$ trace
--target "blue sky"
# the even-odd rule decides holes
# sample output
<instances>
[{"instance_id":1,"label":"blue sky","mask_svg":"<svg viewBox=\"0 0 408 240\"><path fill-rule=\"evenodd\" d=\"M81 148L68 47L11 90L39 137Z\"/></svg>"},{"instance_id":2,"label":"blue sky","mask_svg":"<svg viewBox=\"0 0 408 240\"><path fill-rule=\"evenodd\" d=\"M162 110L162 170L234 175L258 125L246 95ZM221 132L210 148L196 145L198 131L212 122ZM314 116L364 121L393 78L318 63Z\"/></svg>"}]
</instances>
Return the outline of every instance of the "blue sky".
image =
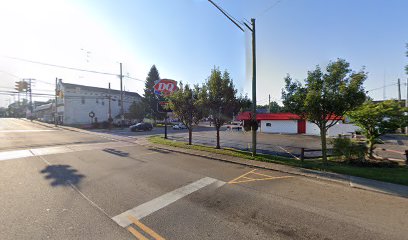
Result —
<instances>
[{"instance_id":1,"label":"blue sky","mask_svg":"<svg viewBox=\"0 0 408 240\"><path fill-rule=\"evenodd\" d=\"M0 2L0 28L4 30L0 42L0 54L48 63L114 73L119 73L119 62L123 63L124 73L144 81L151 65L156 64L161 76L192 84L204 82L213 67L217 66L230 72L238 91L251 94L251 37L249 32L243 33L206 0L139 0L135 1L81 0L48 0L30 1L16 0ZM408 64L405 45L408 41L406 14L408 1L402 0L262 0L214 0L238 20L256 18L257 38L257 99L259 104L266 104L270 93L273 100L279 100L284 78L288 72L294 79L303 80L308 70L313 70L317 64L323 66L340 57L350 62L352 69L358 71L364 66L369 75L364 87L368 90L396 83L398 77L405 83L404 65ZM17 79L9 74L21 77L38 79L34 90L38 92L52 92L52 84L57 76L67 82L104 87L111 81L113 88L119 88L118 77L78 72L0 58L0 89L12 88ZM127 90L143 93L144 82L125 78L124 83ZM386 87L385 95L387 99L397 97L397 85ZM382 99L384 95L383 88L368 92L374 99ZM0 107L14 100L3 95L0 99ZM405 86L402 91L405 97Z\"/></svg>"}]
</instances>

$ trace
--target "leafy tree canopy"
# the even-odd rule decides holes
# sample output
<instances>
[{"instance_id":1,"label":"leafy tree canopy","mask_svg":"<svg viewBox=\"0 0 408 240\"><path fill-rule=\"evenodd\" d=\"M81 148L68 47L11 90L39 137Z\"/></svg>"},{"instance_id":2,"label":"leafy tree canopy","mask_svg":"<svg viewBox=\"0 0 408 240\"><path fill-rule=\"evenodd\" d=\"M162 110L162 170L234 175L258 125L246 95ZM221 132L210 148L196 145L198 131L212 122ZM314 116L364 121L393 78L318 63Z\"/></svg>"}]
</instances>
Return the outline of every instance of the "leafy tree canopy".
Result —
<instances>
[{"instance_id":1,"label":"leafy tree canopy","mask_svg":"<svg viewBox=\"0 0 408 240\"><path fill-rule=\"evenodd\" d=\"M394 131L402 126L407 126L408 122L408 116L404 115L408 108L402 107L398 101L390 100L384 102L376 103L371 102L373 101L368 101L358 108L353 111L349 111L348 115L354 123L362 129L362 134L366 137L369 144L369 153L371 158L374 149L374 145L379 141L379 137L387 133L387 132Z\"/></svg>"},{"instance_id":2,"label":"leafy tree canopy","mask_svg":"<svg viewBox=\"0 0 408 240\"><path fill-rule=\"evenodd\" d=\"M289 74L285 79L285 87L282 92L283 103L286 110L295 113L316 124L319 128L321 132L323 160L327 161L326 152L326 130L338 122L329 120L333 116L343 116L347 112L353 110L362 104L366 100L366 95L363 86L363 81L367 78L367 74L362 70L358 72L353 72L350 68L349 63L342 59L339 59L334 62L329 63L324 73L318 65L315 70L309 71L305 80L304 86L298 81L293 81Z\"/></svg>"}]
</instances>

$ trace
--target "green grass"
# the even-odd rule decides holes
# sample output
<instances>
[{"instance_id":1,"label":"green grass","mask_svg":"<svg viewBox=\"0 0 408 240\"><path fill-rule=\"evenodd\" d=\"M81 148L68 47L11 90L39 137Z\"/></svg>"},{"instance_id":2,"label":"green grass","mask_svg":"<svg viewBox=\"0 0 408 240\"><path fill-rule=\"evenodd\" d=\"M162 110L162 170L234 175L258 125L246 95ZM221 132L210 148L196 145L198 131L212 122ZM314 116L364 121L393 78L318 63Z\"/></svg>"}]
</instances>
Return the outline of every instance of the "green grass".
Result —
<instances>
[{"instance_id":1,"label":"green grass","mask_svg":"<svg viewBox=\"0 0 408 240\"><path fill-rule=\"evenodd\" d=\"M406 167L381 168L371 167L361 167L348 165L344 163L332 160L335 158L329 158L329 163L325 166L321 159L313 159L302 162L296 159L270 155L262 154L258 154L253 158L250 152L243 151L229 148L217 149L213 147L201 145L189 145L185 142L179 142L165 139L159 136L149 136L149 141L153 143L188 149L191 149L237 157L258 161L269 162L291 166L323 171L331 172L355 176L371 179L387 182L400 184L408 186L408 168Z\"/></svg>"}]
</instances>

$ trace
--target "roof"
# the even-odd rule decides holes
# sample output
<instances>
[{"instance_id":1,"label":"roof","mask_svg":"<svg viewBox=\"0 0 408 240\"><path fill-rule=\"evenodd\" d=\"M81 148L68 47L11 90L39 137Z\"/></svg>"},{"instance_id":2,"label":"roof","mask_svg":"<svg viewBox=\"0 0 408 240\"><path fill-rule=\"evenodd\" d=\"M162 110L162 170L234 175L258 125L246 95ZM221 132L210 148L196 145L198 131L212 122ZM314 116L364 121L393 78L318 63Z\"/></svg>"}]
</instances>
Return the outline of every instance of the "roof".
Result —
<instances>
[{"instance_id":1,"label":"roof","mask_svg":"<svg viewBox=\"0 0 408 240\"><path fill-rule=\"evenodd\" d=\"M45 104L38 106L35 107L34 111L39 111L44 110L51 109L53 105L53 103L49 103Z\"/></svg>"},{"instance_id":2,"label":"roof","mask_svg":"<svg viewBox=\"0 0 408 240\"><path fill-rule=\"evenodd\" d=\"M96 87L81 85L68 83L64 83L61 81L59 82L67 89L75 89L79 87L82 90L94 92L106 93L107 95L110 91L110 94L120 94L120 90L109 89L105 88ZM138 93L134 92L123 91L123 94L126 96L136 97L141 98L141 97Z\"/></svg>"},{"instance_id":3,"label":"roof","mask_svg":"<svg viewBox=\"0 0 408 240\"><path fill-rule=\"evenodd\" d=\"M258 114L257 113L256 118L258 121L263 120L300 120L301 118L299 115L291 113L261 113L263 114ZM238 120L249 120L251 115L251 112L241 112L237 117ZM337 116L331 116L327 119L330 120L338 120L342 119L341 117Z\"/></svg>"}]
</instances>

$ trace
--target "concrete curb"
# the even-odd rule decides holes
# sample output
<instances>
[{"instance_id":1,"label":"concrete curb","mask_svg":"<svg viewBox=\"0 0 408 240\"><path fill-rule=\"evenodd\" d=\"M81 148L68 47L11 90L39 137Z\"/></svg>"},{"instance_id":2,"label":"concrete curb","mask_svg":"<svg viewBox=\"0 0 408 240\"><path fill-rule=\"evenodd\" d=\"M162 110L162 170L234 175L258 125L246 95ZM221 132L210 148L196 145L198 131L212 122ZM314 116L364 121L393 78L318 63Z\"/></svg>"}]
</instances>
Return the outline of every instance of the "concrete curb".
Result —
<instances>
[{"instance_id":1,"label":"concrete curb","mask_svg":"<svg viewBox=\"0 0 408 240\"><path fill-rule=\"evenodd\" d=\"M150 143L149 141L149 146L168 151L211 159L245 166L277 171L284 173L311 178L320 179L355 188L401 197L408 198L408 186L368 179L341 174L301 168L294 167L267 162L262 162L253 160L243 159L232 157L237 159L229 159L224 156L213 156L217 153L210 155L206 154L203 151L172 147L166 145ZM201 152L203 153L196 153Z\"/></svg>"}]
</instances>

